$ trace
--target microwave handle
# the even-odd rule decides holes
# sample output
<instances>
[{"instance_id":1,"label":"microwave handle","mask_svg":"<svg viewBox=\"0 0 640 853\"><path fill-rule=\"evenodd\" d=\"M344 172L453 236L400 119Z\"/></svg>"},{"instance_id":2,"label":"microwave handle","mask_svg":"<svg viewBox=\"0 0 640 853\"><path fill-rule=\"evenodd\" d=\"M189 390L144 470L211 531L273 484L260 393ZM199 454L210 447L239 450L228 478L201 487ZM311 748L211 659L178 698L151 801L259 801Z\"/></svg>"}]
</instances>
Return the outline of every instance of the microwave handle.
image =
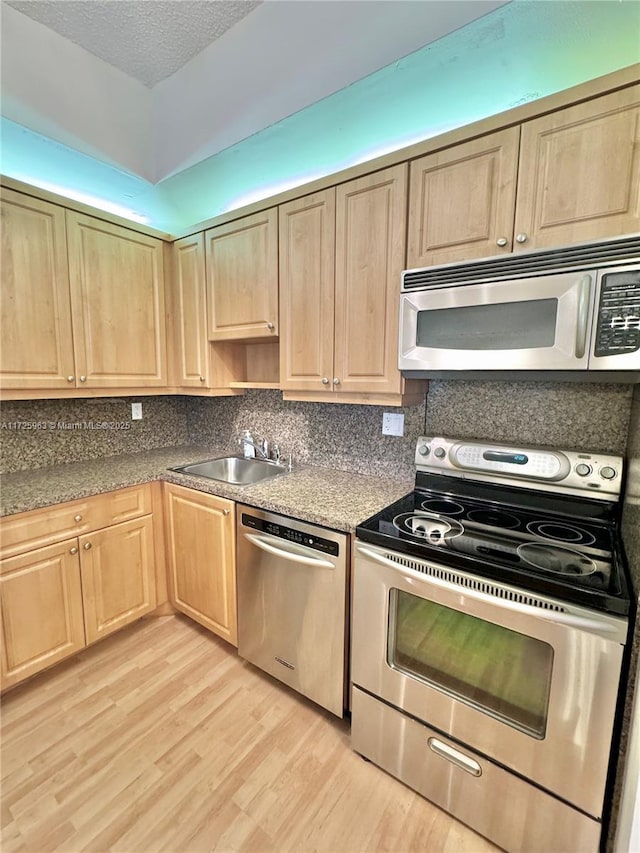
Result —
<instances>
[{"instance_id":1,"label":"microwave handle","mask_svg":"<svg viewBox=\"0 0 640 853\"><path fill-rule=\"evenodd\" d=\"M592 287L592 276L586 273L582 278L578 286L577 320L576 327L575 356L579 359L583 358L585 353L588 328L590 299Z\"/></svg>"}]
</instances>

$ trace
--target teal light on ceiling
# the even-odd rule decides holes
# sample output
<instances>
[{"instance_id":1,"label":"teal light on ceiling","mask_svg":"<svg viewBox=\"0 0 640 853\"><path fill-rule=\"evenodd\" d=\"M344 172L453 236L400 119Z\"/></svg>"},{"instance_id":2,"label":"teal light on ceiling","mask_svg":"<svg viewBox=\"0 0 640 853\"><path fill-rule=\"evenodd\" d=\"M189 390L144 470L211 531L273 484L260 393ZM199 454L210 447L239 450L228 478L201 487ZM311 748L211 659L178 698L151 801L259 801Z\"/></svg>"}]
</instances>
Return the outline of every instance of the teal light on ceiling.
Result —
<instances>
[{"instance_id":1,"label":"teal light on ceiling","mask_svg":"<svg viewBox=\"0 0 640 853\"><path fill-rule=\"evenodd\" d=\"M391 151L623 68L640 60L640 2L636 0L513 0L509 4L217 154L155 186L47 140L26 146L22 154L13 152L17 134L3 135L3 172L35 184L35 177L128 207L160 230L177 233L213 216ZM5 163L21 163L22 176L7 170Z\"/></svg>"}]
</instances>

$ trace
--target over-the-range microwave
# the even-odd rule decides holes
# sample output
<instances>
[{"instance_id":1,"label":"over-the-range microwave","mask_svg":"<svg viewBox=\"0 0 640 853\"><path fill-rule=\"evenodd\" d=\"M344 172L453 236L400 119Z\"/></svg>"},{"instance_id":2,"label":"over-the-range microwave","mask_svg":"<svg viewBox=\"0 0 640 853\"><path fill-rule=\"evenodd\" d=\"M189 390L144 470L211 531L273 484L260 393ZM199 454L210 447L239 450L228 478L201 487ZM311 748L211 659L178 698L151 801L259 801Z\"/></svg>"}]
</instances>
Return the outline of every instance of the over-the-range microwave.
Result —
<instances>
[{"instance_id":1,"label":"over-the-range microwave","mask_svg":"<svg viewBox=\"0 0 640 853\"><path fill-rule=\"evenodd\" d=\"M640 382L640 235L622 239L409 270L402 273L399 339L399 367L405 376L416 378L546 378L551 371L554 379L563 379Z\"/></svg>"}]
</instances>

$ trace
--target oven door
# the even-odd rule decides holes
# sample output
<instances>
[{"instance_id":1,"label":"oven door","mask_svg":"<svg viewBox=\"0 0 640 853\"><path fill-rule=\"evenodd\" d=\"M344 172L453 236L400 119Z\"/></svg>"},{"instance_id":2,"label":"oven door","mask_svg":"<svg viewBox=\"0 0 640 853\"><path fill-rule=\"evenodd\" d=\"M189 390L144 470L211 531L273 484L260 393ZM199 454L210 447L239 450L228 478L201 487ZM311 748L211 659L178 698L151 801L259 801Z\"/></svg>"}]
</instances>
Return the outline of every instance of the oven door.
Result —
<instances>
[{"instance_id":1,"label":"oven door","mask_svg":"<svg viewBox=\"0 0 640 853\"><path fill-rule=\"evenodd\" d=\"M355 565L352 640L352 680L355 685L530 780L595 817L601 818L623 649L628 625L625 620L526 593L508 586L357 542Z\"/></svg>"},{"instance_id":2,"label":"oven door","mask_svg":"<svg viewBox=\"0 0 640 853\"><path fill-rule=\"evenodd\" d=\"M515 280L425 289L403 293L401 297L399 347L399 369L407 371L532 370L574 370L587 368L596 272L582 271Z\"/></svg>"}]
</instances>

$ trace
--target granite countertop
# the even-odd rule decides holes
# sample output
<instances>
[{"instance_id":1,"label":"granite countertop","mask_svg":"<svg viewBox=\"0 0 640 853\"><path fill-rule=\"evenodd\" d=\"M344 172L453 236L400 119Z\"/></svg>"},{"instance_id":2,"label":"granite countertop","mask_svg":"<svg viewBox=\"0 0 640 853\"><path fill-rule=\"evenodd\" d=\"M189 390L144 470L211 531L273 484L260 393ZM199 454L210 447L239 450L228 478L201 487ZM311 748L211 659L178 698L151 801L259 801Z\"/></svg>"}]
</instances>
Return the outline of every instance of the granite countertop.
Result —
<instances>
[{"instance_id":1,"label":"granite countertop","mask_svg":"<svg viewBox=\"0 0 640 853\"><path fill-rule=\"evenodd\" d=\"M359 523L413 489L413 481L373 477L321 467L307 466L294 467L292 472L250 486L237 486L170 471L168 468L226 455L226 449L189 445L111 457L85 462L77 462L3 475L0 493L0 515L6 516L154 480L162 480L346 532L353 532Z\"/></svg>"}]
</instances>

